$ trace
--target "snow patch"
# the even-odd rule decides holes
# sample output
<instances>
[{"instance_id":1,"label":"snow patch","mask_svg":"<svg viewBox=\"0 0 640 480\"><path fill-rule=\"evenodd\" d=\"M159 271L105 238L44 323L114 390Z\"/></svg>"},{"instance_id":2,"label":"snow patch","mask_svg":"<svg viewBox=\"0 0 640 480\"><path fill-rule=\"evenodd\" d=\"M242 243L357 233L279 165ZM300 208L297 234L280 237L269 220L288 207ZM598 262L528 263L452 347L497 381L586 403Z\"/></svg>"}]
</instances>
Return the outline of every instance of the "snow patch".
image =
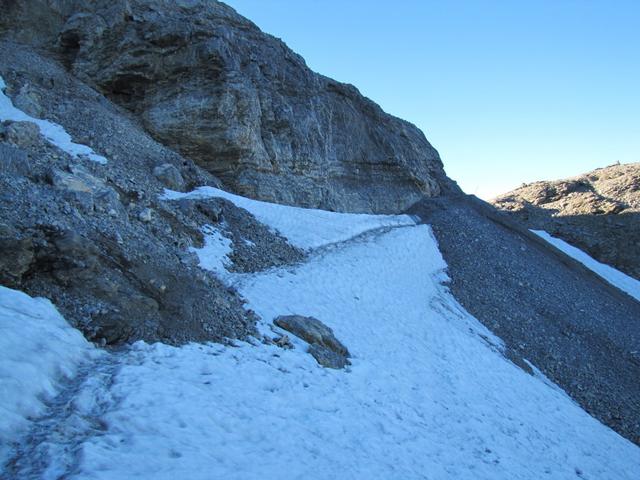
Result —
<instances>
[{"instance_id":1,"label":"snow patch","mask_svg":"<svg viewBox=\"0 0 640 480\"><path fill-rule=\"evenodd\" d=\"M569 244L558 238L552 236L545 231L541 230L530 230L557 248L584 265L604 279L612 285L627 293L640 302L640 281L637 280L610 266L599 262L583 251Z\"/></svg>"},{"instance_id":2,"label":"snow patch","mask_svg":"<svg viewBox=\"0 0 640 480\"><path fill-rule=\"evenodd\" d=\"M83 338L80 332L71 327L48 300L41 298L33 298L21 292L0 286L0 465L9 455L9 443L16 440L17 436L28 428L32 419L43 414L46 408L45 401L53 397L58 391L58 382L63 379L73 377L79 364L97 355L97 351Z\"/></svg>"},{"instance_id":3,"label":"snow patch","mask_svg":"<svg viewBox=\"0 0 640 480\"><path fill-rule=\"evenodd\" d=\"M344 241L371 230L388 227L415 225L415 221L409 215L377 215L338 213L315 209L308 209L264 202L250 199L229 193L213 187L203 186L191 192L185 193L166 190L161 198L165 200L223 198L248 211L260 222L274 229L286 238L294 246L304 249L312 249Z\"/></svg>"},{"instance_id":4,"label":"snow patch","mask_svg":"<svg viewBox=\"0 0 640 480\"><path fill-rule=\"evenodd\" d=\"M190 247L190 251L195 252L200 260L199 266L204 269L214 272L221 278L226 278L229 273L226 269L231 263L227 255L232 252L232 241L223 235L214 227L210 225L206 225L202 229L204 236L204 246L201 248Z\"/></svg>"},{"instance_id":5,"label":"snow patch","mask_svg":"<svg viewBox=\"0 0 640 480\"><path fill-rule=\"evenodd\" d=\"M4 80L0 76L0 121L22 121L34 123L38 126L42 135L52 144L76 158L85 158L101 164L107 164L107 159L95 153L90 147L80 144L74 143L69 135L62 126L49 121L35 118L28 115L24 112L14 107L10 99L3 93L6 86Z\"/></svg>"}]
</instances>

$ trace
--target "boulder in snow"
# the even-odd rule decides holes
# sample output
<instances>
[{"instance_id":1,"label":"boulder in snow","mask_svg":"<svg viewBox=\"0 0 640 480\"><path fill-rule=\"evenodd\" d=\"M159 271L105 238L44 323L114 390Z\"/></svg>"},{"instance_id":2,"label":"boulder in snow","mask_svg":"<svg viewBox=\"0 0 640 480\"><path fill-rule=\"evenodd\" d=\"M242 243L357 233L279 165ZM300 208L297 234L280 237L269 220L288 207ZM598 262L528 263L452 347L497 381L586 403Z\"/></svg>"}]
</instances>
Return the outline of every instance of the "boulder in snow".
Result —
<instances>
[{"instance_id":1,"label":"boulder in snow","mask_svg":"<svg viewBox=\"0 0 640 480\"><path fill-rule=\"evenodd\" d=\"M274 321L275 325L288 331L294 335L304 340L310 344L309 352L316 360L321 365L330 368L342 368L349 364L348 358L350 355L348 350L335 336L331 328L327 326L319 320L313 317L307 317L299 315L290 315L286 316L279 316Z\"/></svg>"}]
</instances>

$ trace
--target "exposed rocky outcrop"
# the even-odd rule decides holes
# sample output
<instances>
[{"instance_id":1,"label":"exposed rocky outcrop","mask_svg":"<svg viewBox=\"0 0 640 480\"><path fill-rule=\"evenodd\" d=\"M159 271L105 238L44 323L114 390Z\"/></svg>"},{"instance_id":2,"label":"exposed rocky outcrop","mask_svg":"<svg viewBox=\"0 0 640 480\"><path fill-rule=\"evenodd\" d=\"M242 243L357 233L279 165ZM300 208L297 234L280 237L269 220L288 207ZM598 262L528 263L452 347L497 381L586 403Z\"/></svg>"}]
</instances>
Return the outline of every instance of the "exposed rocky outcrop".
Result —
<instances>
[{"instance_id":1,"label":"exposed rocky outcrop","mask_svg":"<svg viewBox=\"0 0 640 480\"><path fill-rule=\"evenodd\" d=\"M431 196L456 186L445 176L439 155L415 126L384 113L378 105L360 95L357 89L312 72L301 58L278 39L268 35L226 5L210 0L98 0L23 0L4 7L0 28L19 40L54 51L74 74L141 118L146 129L162 143L182 153L221 178L225 186L240 194L264 200L339 211L400 212L424 195Z\"/></svg>"},{"instance_id":2,"label":"exposed rocky outcrop","mask_svg":"<svg viewBox=\"0 0 640 480\"><path fill-rule=\"evenodd\" d=\"M601 262L611 265L640 280L640 184L640 164L636 164L613 165L565 180L536 182L499 196L492 203L529 228L544 230L582 249Z\"/></svg>"},{"instance_id":3,"label":"exposed rocky outcrop","mask_svg":"<svg viewBox=\"0 0 640 480\"><path fill-rule=\"evenodd\" d=\"M232 241L231 270L250 272L301 260L303 254L253 218L250 214L221 199L167 202L159 198L165 187L191 188L197 185L219 185L219 181L186 159L152 140L134 118L76 79L58 64L20 45L0 42L0 74L6 83L6 93L16 105L34 115L46 113L47 118L64 126L74 140L88 145L108 159L105 165L86 158L75 157L49 143L33 122L0 121L0 284L51 299L67 318L91 340L111 345L140 339L173 343L243 337L254 332L255 315L245 309L241 297L199 266L199 259L188 248L203 246L202 228L207 224Z\"/></svg>"}]
</instances>

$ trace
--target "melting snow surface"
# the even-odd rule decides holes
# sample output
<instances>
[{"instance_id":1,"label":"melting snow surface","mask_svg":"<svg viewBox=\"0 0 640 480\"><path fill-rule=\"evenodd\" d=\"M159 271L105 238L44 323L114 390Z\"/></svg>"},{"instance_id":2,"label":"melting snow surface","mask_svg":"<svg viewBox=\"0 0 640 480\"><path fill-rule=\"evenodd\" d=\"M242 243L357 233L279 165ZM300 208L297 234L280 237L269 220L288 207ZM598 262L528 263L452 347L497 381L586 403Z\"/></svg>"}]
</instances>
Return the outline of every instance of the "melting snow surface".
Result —
<instances>
[{"instance_id":1,"label":"melting snow surface","mask_svg":"<svg viewBox=\"0 0 640 480\"><path fill-rule=\"evenodd\" d=\"M32 298L23 293L0 286L0 464L8 457L8 444L21 432L25 432L29 426L31 419L43 414L46 409L46 400L52 398L58 391L59 381L73 376L79 363L98 354L85 339L78 330L71 328L50 302L41 298Z\"/></svg>"},{"instance_id":2,"label":"melting snow surface","mask_svg":"<svg viewBox=\"0 0 640 480\"><path fill-rule=\"evenodd\" d=\"M552 236L545 231L539 230L530 230L557 248L581 263L611 284L640 301L640 281L637 280L610 266L599 262L591 257L583 251L559 239Z\"/></svg>"},{"instance_id":3,"label":"melting snow surface","mask_svg":"<svg viewBox=\"0 0 640 480\"><path fill-rule=\"evenodd\" d=\"M346 240L363 233L377 228L392 227L406 225L414 225L415 221L409 215L378 215L338 213L315 209L307 209L258 201L235 195L213 187L204 186L188 193L184 193L166 190L162 198L166 200L218 198L223 198L250 212L259 221L273 228L287 238L292 245L304 249L311 249Z\"/></svg>"},{"instance_id":4,"label":"melting snow surface","mask_svg":"<svg viewBox=\"0 0 640 480\"><path fill-rule=\"evenodd\" d=\"M14 107L10 99L3 93L6 86L4 80L0 76L0 121L24 121L36 124L39 128L42 135L51 143L75 158L81 158L85 157L100 164L106 164L108 159L95 153L90 147L80 144L74 143L69 135L62 126L49 121L35 118L28 115L24 112Z\"/></svg>"},{"instance_id":5,"label":"melting snow surface","mask_svg":"<svg viewBox=\"0 0 640 480\"><path fill-rule=\"evenodd\" d=\"M139 342L126 351L109 355L118 366L108 382L78 392L79 397L104 397L98 416L105 429L98 434L80 436L66 454L76 456L65 478L86 479L150 478L157 479L388 479L635 479L640 468L640 449L593 419L546 379L528 375L500 355L500 341L460 307L446 288L445 265L429 226L411 226L382 231L371 216L372 231L362 236L363 226L353 229L357 237L340 244L325 231L339 232L345 225L344 215L326 213L311 222L303 209L270 210L262 204L242 201L265 217L277 211L274 222L300 240L303 234L291 226L306 224L306 244L334 244L311 253L304 265L237 277L237 286L250 307L262 317L261 329L268 332L274 316L292 313L315 316L330 326L352 353L352 365L346 371L320 368L300 340L294 339L296 349L286 350L256 342L236 342L235 346L191 344L180 348ZM216 259L225 248L216 245ZM211 263L216 270L222 265L216 260Z\"/></svg>"}]
</instances>

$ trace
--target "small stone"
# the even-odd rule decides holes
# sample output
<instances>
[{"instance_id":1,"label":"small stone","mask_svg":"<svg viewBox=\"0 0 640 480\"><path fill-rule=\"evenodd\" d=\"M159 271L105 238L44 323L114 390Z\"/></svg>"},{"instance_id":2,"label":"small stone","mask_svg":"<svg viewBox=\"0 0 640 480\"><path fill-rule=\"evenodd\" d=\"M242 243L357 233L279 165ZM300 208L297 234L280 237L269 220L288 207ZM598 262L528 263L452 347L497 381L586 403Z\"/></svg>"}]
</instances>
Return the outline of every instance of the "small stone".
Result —
<instances>
[{"instance_id":1,"label":"small stone","mask_svg":"<svg viewBox=\"0 0 640 480\"><path fill-rule=\"evenodd\" d=\"M21 121L19 122L10 122L4 129L3 135L7 141L21 147L29 148L41 142L41 136L39 127L34 123L26 121Z\"/></svg>"},{"instance_id":2,"label":"small stone","mask_svg":"<svg viewBox=\"0 0 640 480\"><path fill-rule=\"evenodd\" d=\"M139 213L138 217L140 221L147 223L151 222L153 218L153 210L149 208L145 208Z\"/></svg>"},{"instance_id":3,"label":"small stone","mask_svg":"<svg viewBox=\"0 0 640 480\"><path fill-rule=\"evenodd\" d=\"M290 339L287 335L283 335L280 337L275 339L274 342L278 347L286 349L292 349L294 348L292 343L291 343Z\"/></svg>"},{"instance_id":4,"label":"small stone","mask_svg":"<svg viewBox=\"0 0 640 480\"><path fill-rule=\"evenodd\" d=\"M181 191L184 189L185 183L181 174L177 167L169 163L165 163L154 168L153 173L155 177L163 183L167 187L173 190Z\"/></svg>"}]
</instances>

